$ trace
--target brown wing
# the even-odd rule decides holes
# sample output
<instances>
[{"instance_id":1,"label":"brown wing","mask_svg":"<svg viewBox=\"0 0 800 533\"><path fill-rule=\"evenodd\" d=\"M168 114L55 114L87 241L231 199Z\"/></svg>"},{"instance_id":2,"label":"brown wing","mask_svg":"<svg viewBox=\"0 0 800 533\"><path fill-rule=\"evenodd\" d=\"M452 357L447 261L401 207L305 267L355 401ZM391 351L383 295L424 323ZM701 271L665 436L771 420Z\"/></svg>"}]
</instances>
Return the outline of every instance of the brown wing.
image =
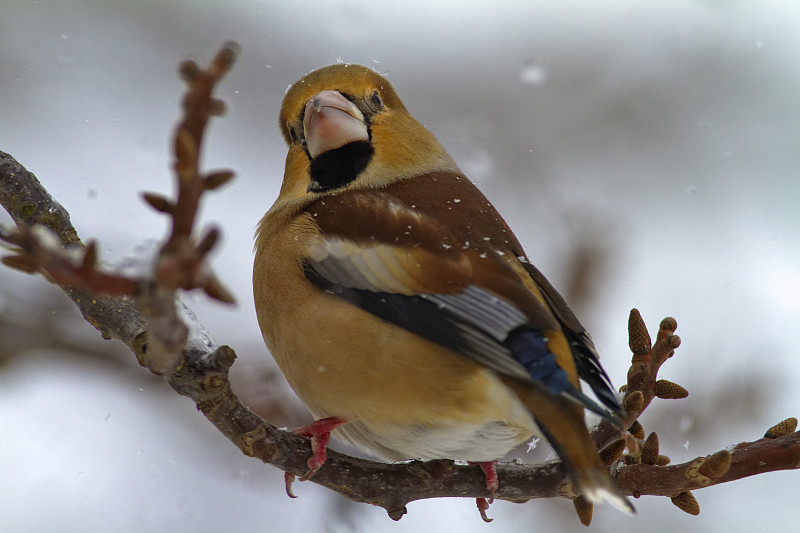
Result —
<instances>
[{"instance_id":1,"label":"brown wing","mask_svg":"<svg viewBox=\"0 0 800 533\"><path fill-rule=\"evenodd\" d=\"M462 175L438 173L397 182L383 189L351 190L316 200L306 208L307 215L319 226L321 237L309 246L305 267L307 278L322 289L327 290L372 313L512 377L543 386L552 393L561 394L604 415L609 413L580 392L577 379L581 364L567 341L572 342L572 330L562 332L563 322L551 307L556 300L541 291L542 284L528 273L523 250L510 229L486 198ZM614 410L618 407L612 393L604 402Z\"/></svg>"}]
</instances>

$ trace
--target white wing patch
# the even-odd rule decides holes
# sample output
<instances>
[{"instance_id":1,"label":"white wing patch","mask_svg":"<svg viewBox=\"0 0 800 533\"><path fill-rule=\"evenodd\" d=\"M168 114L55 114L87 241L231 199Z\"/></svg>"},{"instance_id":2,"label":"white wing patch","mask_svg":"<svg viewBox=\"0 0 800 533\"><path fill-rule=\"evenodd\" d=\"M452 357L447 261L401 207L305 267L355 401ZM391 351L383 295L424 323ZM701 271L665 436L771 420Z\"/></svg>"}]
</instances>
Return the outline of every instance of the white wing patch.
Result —
<instances>
[{"instance_id":1,"label":"white wing patch","mask_svg":"<svg viewBox=\"0 0 800 533\"><path fill-rule=\"evenodd\" d=\"M369 246L362 246L351 241L335 238L318 240L309 246L308 257L314 264L314 269L322 276L344 287L361 289L377 292L387 292L413 296L420 289L419 284L408 272L397 258L398 251L396 247L381 244Z\"/></svg>"}]
</instances>

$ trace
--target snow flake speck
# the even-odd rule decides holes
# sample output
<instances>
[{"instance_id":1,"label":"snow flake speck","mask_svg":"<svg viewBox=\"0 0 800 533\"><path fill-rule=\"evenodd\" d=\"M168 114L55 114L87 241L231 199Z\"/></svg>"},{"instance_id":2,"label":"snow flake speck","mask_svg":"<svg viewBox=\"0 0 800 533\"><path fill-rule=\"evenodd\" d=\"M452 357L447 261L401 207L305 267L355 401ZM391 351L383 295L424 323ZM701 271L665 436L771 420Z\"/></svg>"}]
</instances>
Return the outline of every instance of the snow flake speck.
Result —
<instances>
[{"instance_id":1,"label":"snow flake speck","mask_svg":"<svg viewBox=\"0 0 800 533\"><path fill-rule=\"evenodd\" d=\"M537 446L540 439L539 438L534 436L531 441L530 440L527 444L527 452L529 453L534 450Z\"/></svg>"}]
</instances>

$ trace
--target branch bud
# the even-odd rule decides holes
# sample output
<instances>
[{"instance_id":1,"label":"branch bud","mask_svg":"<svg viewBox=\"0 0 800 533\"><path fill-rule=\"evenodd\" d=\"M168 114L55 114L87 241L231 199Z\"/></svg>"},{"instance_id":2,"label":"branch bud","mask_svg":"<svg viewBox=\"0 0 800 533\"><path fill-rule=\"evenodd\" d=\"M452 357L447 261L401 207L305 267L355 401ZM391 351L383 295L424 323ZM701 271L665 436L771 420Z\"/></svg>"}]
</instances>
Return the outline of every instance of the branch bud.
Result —
<instances>
[{"instance_id":1,"label":"branch bud","mask_svg":"<svg viewBox=\"0 0 800 533\"><path fill-rule=\"evenodd\" d=\"M179 72L182 79L188 82L192 81L199 75L200 69L198 65L195 61L191 60L187 60L180 64L179 68Z\"/></svg>"},{"instance_id":2,"label":"branch bud","mask_svg":"<svg viewBox=\"0 0 800 533\"><path fill-rule=\"evenodd\" d=\"M670 317L666 317L661 321L660 326L660 330L672 333L677 329L677 322L674 318Z\"/></svg>"},{"instance_id":3,"label":"branch bud","mask_svg":"<svg viewBox=\"0 0 800 533\"><path fill-rule=\"evenodd\" d=\"M699 504L691 492L685 491L687 492L682 492L676 496L671 498L672 503L677 507L688 514L697 515L699 514L700 510Z\"/></svg>"},{"instance_id":4,"label":"branch bud","mask_svg":"<svg viewBox=\"0 0 800 533\"><path fill-rule=\"evenodd\" d=\"M96 241L92 240L87 244L80 269L82 271L86 273L91 272L94 268L97 262L98 253L97 252L97 245Z\"/></svg>"},{"instance_id":5,"label":"branch bud","mask_svg":"<svg viewBox=\"0 0 800 533\"><path fill-rule=\"evenodd\" d=\"M651 348L651 339L644 322L638 310L634 308L630 311L628 327L629 335L629 347L634 355L647 355Z\"/></svg>"},{"instance_id":6,"label":"branch bud","mask_svg":"<svg viewBox=\"0 0 800 533\"><path fill-rule=\"evenodd\" d=\"M196 247L197 254L201 257L205 257L215 246L219 239L220 235L220 231L218 228L212 227L206 234L199 243Z\"/></svg>"},{"instance_id":7,"label":"branch bud","mask_svg":"<svg viewBox=\"0 0 800 533\"><path fill-rule=\"evenodd\" d=\"M654 388L655 395L659 398L664 399L679 399L686 398L689 393L685 388L673 382L664 379L656 381Z\"/></svg>"},{"instance_id":8,"label":"branch bud","mask_svg":"<svg viewBox=\"0 0 800 533\"><path fill-rule=\"evenodd\" d=\"M721 450L707 457L705 462L700 466L699 471L702 474L712 479L718 478L726 473L730 468L732 460L732 454L727 450Z\"/></svg>"},{"instance_id":9,"label":"branch bud","mask_svg":"<svg viewBox=\"0 0 800 533\"><path fill-rule=\"evenodd\" d=\"M174 207L174 205L166 198L156 193L148 192L144 192L142 195L144 201L157 211L163 213L171 213Z\"/></svg>"},{"instance_id":10,"label":"branch bud","mask_svg":"<svg viewBox=\"0 0 800 533\"><path fill-rule=\"evenodd\" d=\"M659 440L656 433L652 432L647 438L642 448L641 455L641 463L653 465L657 463L659 452Z\"/></svg>"},{"instance_id":11,"label":"branch bud","mask_svg":"<svg viewBox=\"0 0 800 533\"><path fill-rule=\"evenodd\" d=\"M628 432L634 437L638 439L645 439L645 433L643 428L640 422L637 420L635 420L628 429Z\"/></svg>"},{"instance_id":12,"label":"branch bud","mask_svg":"<svg viewBox=\"0 0 800 533\"><path fill-rule=\"evenodd\" d=\"M31 274L38 270L37 266L24 255L13 255L4 257L0 261L4 265L10 268L24 273Z\"/></svg>"},{"instance_id":13,"label":"branch bud","mask_svg":"<svg viewBox=\"0 0 800 533\"><path fill-rule=\"evenodd\" d=\"M204 292L210 297L223 303L232 304L236 303L234 296L219 282L215 279L210 279L203 287Z\"/></svg>"},{"instance_id":14,"label":"branch bud","mask_svg":"<svg viewBox=\"0 0 800 533\"><path fill-rule=\"evenodd\" d=\"M619 460L626 446L626 443L624 439L619 439L614 441L604 448L599 454L602 462L607 466L609 466L613 463Z\"/></svg>"},{"instance_id":15,"label":"branch bud","mask_svg":"<svg viewBox=\"0 0 800 533\"><path fill-rule=\"evenodd\" d=\"M578 496L572 500L576 512L582 524L587 527L591 524L593 513L593 504L590 502L583 496Z\"/></svg>"},{"instance_id":16,"label":"branch bud","mask_svg":"<svg viewBox=\"0 0 800 533\"><path fill-rule=\"evenodd\" d=\"M221 116L225 114L227 107L224 101L217 99L212 99L209 106L209 113L214 116Z\"/></svg>"},{"instance_id":17,"label":"branch bud","mask_svg":"<svg viewBox=\"0 0 800 533\"><path fill-rule=\"evenodd\" d=\"M766 438L775 439L795 432L798 424L798 419L793 417L786 419L772 427L768 429L764 436Z\"/></svg>"},{"instance_id":18,"label":"branch bud","mask_svg":"<svg viewBox=\"0 0 800 533\"><path fill-rule=\"evenodd\" d=\"M235 174L231 171L224 170L226 171L218 171L210 174L206 176L204 182L204 186L206 190L215 190L222 186L232 179Z\"/></svg>"},{"instance_id":19,"label":"branch bud","mask_svg":"<svg viewBox=\"0 0 800 533\"><path fill-rule=\"evenodd\" d=\"M625 396L623 401L623 405L627 413L640 413L644 406L644 398L642 392L637 390Z\"/></svg>"}]
</instances>

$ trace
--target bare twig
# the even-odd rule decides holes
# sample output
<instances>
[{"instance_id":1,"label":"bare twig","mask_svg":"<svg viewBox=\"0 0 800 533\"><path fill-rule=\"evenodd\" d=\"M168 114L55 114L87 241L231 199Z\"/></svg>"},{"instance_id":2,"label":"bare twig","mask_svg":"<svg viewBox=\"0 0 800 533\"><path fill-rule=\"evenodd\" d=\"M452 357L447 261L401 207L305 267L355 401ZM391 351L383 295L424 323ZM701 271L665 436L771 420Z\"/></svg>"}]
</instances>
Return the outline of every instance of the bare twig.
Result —
<instances>
[{"instance_id":1,"label":"bare twig","mask_svg":"<svg viewBox=\"0 0 800 533\"><path fill-rule=\"evenodd\" d=\"M148 325L146 333L136 341L138 360L156 374L168 374L179 367L188 336L188 328L184 323L175 302L177 290L200 289L213 298L226 303L234 303L234 298L206 266L205 259L218 240L219 231L213 227L196 245L193 233L198 208L203 194L221 187L234 176L231 171L219 171L203 176L199 168L200 151L205 130L210 116L224 114L224 104L212 97L213 90L234 62L238 45L229 42L217 55L207 69L201 70L194 62L188 61L181 65L181 73L189 86L183 102L184 116L175 133L175 168L177 179L177 199L173 202L154 193L145 193L144 198L153 207L171 218L171 230L159 252L151 275L135 279L103 271L98 268L96 246L93 242L84 248L70 224L67 212L42 190L27 203L20 204L20 191L9 190L9 208L19 228L16 232L3 232L0 237L18 248L19 254L2 259L5 265L27 272L40 271L59 286L95 294L132 297ZM56 237L52 238L45 228L56 231Z\"/></svg>"},{"instance_id":2,"label":"bare twig","mask_svg":"<svg viewBox=\"0 0 800 533\"><path fill-rule=\"evenodd\" d=\"M216 56L207 69L202 70L192 61L185 61L179 69L189 88L183 100L184 118L177 128L174 140L175 162L174 166L178 185L177 200L173 202L154 193L145 193L144 198L153 208L171 217L171 231L159 253L152 279L148 280L139 298L140 307L150 323L144 362L156 374L167 374L176 370L181 362L183 349L188 338L188 330L175 307L175 291L179 289L190 290L199 288L211 297L225 303L234 303L234 298L207 268L204 259L218 241L219 231L214 227L195 245L193 232L200 200L205 192L219 188L234 176L230 171L216 172L206 176L200 175L199 162L205 130L210 116L224 114L225 105L212 97L215 86L230 69L236 58L238 47L237 43L227 43Z\"/></svg>"},{"instance_id":3,"label":"bare twig","mask_svg":"<svg viewBox=\"0 0 800 533\"><path fill-rule=\"evenodd\" d=\"M629 319L629 345L633 354L631 366L628 371L627 382L622 388L624 395L621 401L626 413L621 427L636 431L640 426L637 420L655 397L663 397L682 398L688 395L683 388L673 383L657 379L658 372L663 364L674 354L674 350L680 345L680 339L674 332L678 326L674 318L666 318L661 322L655 344L651 344L651 338L638 310L632 308ZM624 432L604 419L592 432L596 445L601 449L624 436Z\"/></svg>"},{"instance_id":4,"label":"bare twig","mask_svg":"<svg viewBox=\"0 0 800 533\"><path fill-rule=\"evenodd\" d=\"M69 264L73 268L75 255L83 257L84 247L70 221L69 214L44 188L35 176L8 154L0 151L0 201L20 229L20 237L15 237L12 231L2 231L0 235L4 240L14 242L30 242L31 229L36 226L44 226L55 233L64 258L43 259L36 250L32 250L33 261L19 260L32 266L53 260L61 265ZM74 302L88 322L94 326L106 339L117 338L131 347L146 328L146 322L130 297L112 298L98 295L90 288L79 288L59 283L60 287ZM52 248L48 247L50 255L58 254Z\"/></svg>"},{"instance_id":5,"label":"bare twig","mask_svg":"<svg viewBox=\"0 0 800 533\"><path fill-rule=\"evenodd\" d=\"M617 483L632 495L656 495L674 497L681 493L768 472L800 468L800 432L793 432L774 439L765 438L752 442L746 442L736 445L732 451L724 450L677 465L661 466L646 464L631 465L620 469L617 478Z\"/></svg>"}]
</instances>

